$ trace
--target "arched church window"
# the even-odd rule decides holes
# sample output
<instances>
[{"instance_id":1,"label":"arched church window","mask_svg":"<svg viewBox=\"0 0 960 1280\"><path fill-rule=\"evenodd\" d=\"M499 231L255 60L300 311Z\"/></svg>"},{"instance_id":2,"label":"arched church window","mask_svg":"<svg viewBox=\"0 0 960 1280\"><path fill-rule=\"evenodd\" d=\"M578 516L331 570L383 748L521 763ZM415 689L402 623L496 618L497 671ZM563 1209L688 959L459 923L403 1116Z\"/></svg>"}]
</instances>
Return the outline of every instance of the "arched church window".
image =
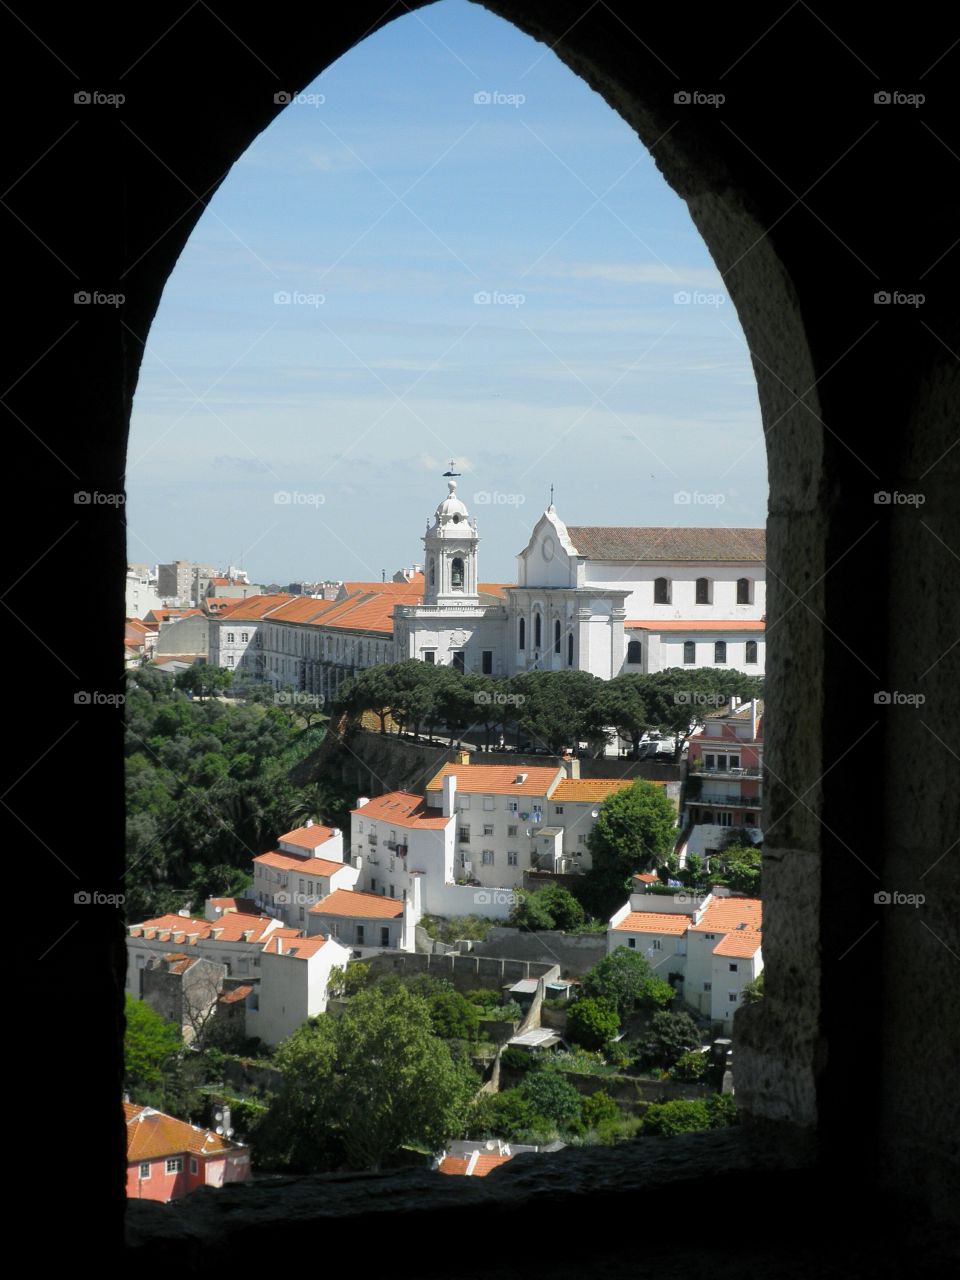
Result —
<instances>
[{"instance_id":1,"label":"arched church window","mask_svg":"<svg viewBox=\"0 0 960 1280\"><path fill-rule=\"evenodd\" d=\"M669 604L669 585L668 580L664 577L657 577L654 583L654 603L661 604Z\"/></svg>"},{"instance_id":2,"label":"arched church window","mask_svg":"<svg viewBox=\"0 0 960 1280\"><path fill-rule=\"evenodd\" d=\"M627 651L627 663L640 664L642 661L642 646L640 640L632 640L628 642Z\"/></svg>"},{"instance_id":3,"label":"arched church window","mask_svg":"<svg viewBox=\"0 0 960 1280\"><path fill-rule=\"evenodd\" d=\"M567 643L567 664L570 668L573 666L574 652L573 635L569 633Z\"/></svg>"},{"instance_id":4,"label":"arched church window","mask_svg":"<svg viewBox=\"0 0 960 1280\"><path fill-rule=\"evenodd\" d=\"M696 646L694 641L685 641L683 647L683 660L685 664L695 664L696 658Z\"/></svg>"},{"instance_id":5,"label":"arched church window","mask_svg":"<svg viewBox=\"0 0 960 1280\"><path fill-rule=\"evenodd\" d=\"M453 559L451 566L451 589L462 591L464 587L464 565L463 561L459 556Z\"/></svg>"},{"instance_id":6,"label":"arched church window","mask_svg":"<svg viewBox=\"0 0 960 1280\"><path fill-rule=\"evenodd\" d=\"M542 642L542 621L540 613L534 614L534 645L535 649L540 649Z\"/></svg>"},{"instance_id":7,"label":"arched church window","mask_svg":"<svg viewBox=\"0 0 960 1280\"><path fill-rule=\"evenodd\" d=\"M696 604L710 604L709 583L707 578L703 577L696 580Z\"/></svg>"},{"instance_id":8,"label":"arched church window","mask_svg":"<svg viewBox=\"0 0 960 1280\"><path fill-rule=\"evenodd\" d=\"M436 586L436 563L435 558L431 557L429 564L429 582L431 587Z\"/></svg>"},{"instance_id":9,"label":"arched church window","mask_svg":"<svg viewBox=\"0 0 960 1280\"><path fill-rule=\"evenodd\" d=\"M525 650L526 646L526 634L525 619L520 617L519 622L519 634L518 646L520 650Z\"/></svg>"},{"instance_id":10,"label":"arched church window","mask_svg":"<svg viewBox=\"0 0 960 1280\"><path fill-rule=\"evenodd\" d=\"M751 603L750 596L750 581L746 578L739 578L737 581L737 604L747 604Z\"/></svg>"},{"instance_id":11,"label":"arched church window","mask_svg":"<svg viewBox=\"0 0 960 1280\"><path fill-rule=\"evenodd\" d=\"M555 620L554 637L554 653L558 655L561 653L561 624L559 620Z\"/></svg>"}]
</instances>

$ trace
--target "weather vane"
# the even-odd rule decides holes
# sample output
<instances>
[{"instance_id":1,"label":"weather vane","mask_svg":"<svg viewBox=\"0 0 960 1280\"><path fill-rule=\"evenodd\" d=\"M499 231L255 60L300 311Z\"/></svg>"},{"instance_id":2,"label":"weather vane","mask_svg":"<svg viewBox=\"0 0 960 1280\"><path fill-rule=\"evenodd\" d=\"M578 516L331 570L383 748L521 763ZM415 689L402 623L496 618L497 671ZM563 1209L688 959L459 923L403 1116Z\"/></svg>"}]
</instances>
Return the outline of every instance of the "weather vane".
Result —
<instances>
[{"instance_id":1,"label":"weather vane","mask_svg":"<svg viewBox=\"0 0 960 1280\"><path fill-rule=\"evenodd\" d=\"M447 472L443 473L444 477L457 477L462 474L455 470L455 460L451 459L450 462L450 468Z\"/></svg>"}]
</instances>

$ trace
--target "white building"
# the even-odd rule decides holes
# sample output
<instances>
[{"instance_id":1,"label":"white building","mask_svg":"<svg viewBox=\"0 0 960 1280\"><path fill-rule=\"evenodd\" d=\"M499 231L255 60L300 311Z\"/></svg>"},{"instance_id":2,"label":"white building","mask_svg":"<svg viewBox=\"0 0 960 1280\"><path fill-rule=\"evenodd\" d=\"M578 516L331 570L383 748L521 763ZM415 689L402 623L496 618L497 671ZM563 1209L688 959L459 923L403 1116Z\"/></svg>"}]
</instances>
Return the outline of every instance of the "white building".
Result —
<instances>
[{"instance_id":1,"label":"white building","mask_svg":"<svg viewBox=\"0 0 960 1280\"><path fill-rule=\"evenodd\" d=\"M125 617L143 619L150 611L161 608L164 602L158 593L156 577L144 572L142 567L129 566L127 570L125 584Z\"/></svg>"},{"instance_id":2,"label":"white building","mask_svg":"<svg viewBox=\"0 0 960 1280\"><path fill-rule=\"evenodd\" d=\"M248 1036L256 1036L272 1047L286 1039L308 1019L326 1011L328 998L328 985L332 970L346 968L351 952L332 937L292 937L272 936L263 946L260 962L259 993L255 1008L247 1007L246 1028Z\"/></svg>"},{"instance_id":3,"label":"white building","mask_svg":"<svg viewBox=\"0 0 960 1280\"><path fill-rule=\"evenodd\" d=\"M277 849L253 858L253 881L251 896L259 909L294 928L306 929L308 908L338 889L352 889L359 879L358 868L344 862L343 836L340 830L311 822L280 837Z\"/></svg>"},{"instance_id":4,"label":"white building","mask_svg":"<svg viewBox=\"0 0 960 1280\"><path fill-rule=\"evenodd\" d=\"M684 1001L729 1032L744 986L762 972L761 929L761 900L713 893L702 899L682 892L673 895L638 892L611 918L607 936L609 954L622 945L642 953L657 975L666 980L670 974L682 975Z\"/></svg>"},{"instance_id":5,"label":"white building","mask_svg":"<svg viewBox=\"0 0 960 1280\"><path fill-rule=\"evenodd\" d=\"M415 900L412 896L401 902L363 891L336 890L332 894L310 908L308 914L308 933L321 933L337 940L342 946L350 948L349 955L358 958L387 949L394 949L412 952L415 948L414 927L419 916L415 916Z\"/></svg>"},{"instance_id":6,"label":"white building","mask_svg":"<svg viewBox=\"0 0 960 1280\"><path fill-rule=\"evenodd\" d=\"M565 526L552 503L536 522L527 546L519 553L516 584L481 583L478 564L479 531L450 478L447 496L440 502L423 535L424 566L397 573L395 582L342 583L336 601L261 595L225 608L212 627L210 660L234 669L244 668L273 683L332 698L342 682L368 666L411 658L503 678L530 669L589 671L605 680L624 672L654 672L668 667L727 668L760 675L764 671L765 537L763 529Z\"/></svg>"}]
</instances>

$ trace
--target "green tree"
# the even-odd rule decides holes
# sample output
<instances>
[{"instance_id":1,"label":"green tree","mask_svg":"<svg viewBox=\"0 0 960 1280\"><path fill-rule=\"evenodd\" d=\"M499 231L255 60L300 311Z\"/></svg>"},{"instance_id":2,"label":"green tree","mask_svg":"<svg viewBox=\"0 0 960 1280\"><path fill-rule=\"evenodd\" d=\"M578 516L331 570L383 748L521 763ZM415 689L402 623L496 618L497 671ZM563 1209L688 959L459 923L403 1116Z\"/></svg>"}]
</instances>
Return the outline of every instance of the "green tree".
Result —
<instances>
[{"instance_id":1,"label":"green tree","mask_svg":"<svg viewBox=\"0 0 960 1280\"><path fill-rule=\"evenodd\" d=\"M620 1111L615 1101L602 1089L582 1098L582 1119L588 1129L595 1129L612 1124L620 1119Z\"/></svg>"},{"instance_id":2,"label":"green tree","mask_svg":"<svg viewBox=\"0 0 960 1280\"><path fill-rule=\"evenodd\" d=\"M177 688L190 692L202 699L215 693L223 691L230 687L233 679L233 673L226 669L212 666L204 662L195 664L177 675L174 682Z\"/></svg>"},{"instance_id":3,"label":"green tree","mask_svg":"<svg viewBox=\"0 0 960 1280\"><path fill-rule=\"evenodd\" d=\"M467 1135L473 1139L501 1138L513 1141L534 1141L549 1140L554 1128L550 1119L540 1115L518 1089L514 1088L495 1094L484 1094L479 1097L468 1120Z\"/></svg>"},{"instance_id":4,"label":"green tree","mask_svg":"<svg viewBox=\"0 0 960 1280\"><path fill-rule=\"evenodd\" d=\"M480 1012L476 1005L453 989L439 991L428 999L431 1023L434 1034L444 1039L476 1041L480 1020Z\"/></svg>"},{"instance_id":5,"label":"green tree","mask_svg":"<svg viewBox=\"0 0 960 1280\"><path fill-rule=\"evenodd\" d=\"M620 1024L616 1005L603 999L584 997L570 1006L567 1015L566 1027L568 1038L590 1050L603 1049L618 1033Z\"/></svg>"},{"instance_id":6,"label":"green tree","mask_svg":"<svg viewBox=\"0 0 960 1280\"><path fill-rule=\"evenodd\" d=\"M523 1099L530 1104L535 1113L551 1121L561 1130L575 1131L580 1121L581 1111L579 1092L559 1072L544 1070L529 1072L518 1087L518 1091Z\"/></svg>"},{"instance_id":7,"label":"green tree","mask_svg":"<svg viewBox=\"0 0 960 1280\"><path fill-rule=\"evenodd\" d=\"M124 1085L134 1101L139 1100L138 1095L146 1091L161 1092L170 1082L184 1049L180 1028L164 1019L145 1003L127 994L125 998L125 1033L124 1040L125 1062Z\"/></svg>"},{"instance_id":8,"label":"green tree","mask_svg":"<svg viewBox=\"0 0 960 1280\"><path fill-rule=\"evenodd\" d=\"M632 785L612 794L601 804L596 821L588 837L588 845L592 859L592 867L585 875L586 887L596 905L593 911L607 917L622 904L629 891L627 887L633 874L649 870L659 863L671 849L676 836L676 813L663 788L638 779Z\"/></svg>"},{"instance_id":9,"label":"green tree","mask_svg":"<svg viewBox=\"0 0 960 1280\"><path fill-rule=\"evenodd\" d=\"M592 967L584 976L582 986L584 996L610 1001L615 1005L621 1022L635 1009L656 1009L665 1007L673 1002L675 993L669 983L655 975L645 958L637 952L624 947L619 947Z\"/></svg>"},{"instance_id":10,"label":"green tree","mask_svg":"<svg viewBox=\"0 0 960 1280\"><path fill-rule=\"evenodd\" d=\"M690 1132L726 1127L737 1122L736 1108L732 1098L724 1095L713 1095L706 1099L677 1099L664 1103L651 1105L643 1117L643 1135L660 1136L672 1136L679 1133Z\"/></svg>"},{"instance_id":11,"label":"green tree","mask_svg":"<svg viewBox=\"0 0 960 1280\"><path fill-rule=\"evenodd\" d=\"M653 1015L646 1033L638 1046L638 1058L644 1067L672 1068L686 1052L700 1047L701 1036L696 1024L688 1013L661 1011Z\"/></svg>"},{"instance_id":12,"label":"green tree","mask_svg":"<svg viewBox=\"0 0 960 1280\"><path fill-rule=\"evenodd\" d=\"M702 1080L707 1073L709 1067L708 1056L698 1049L692 1049L682 1053L673 1066L670 1073L673 1078L686 1082L696 1082Z\"/></svg>"},{"instance_id":13,"label":"green tree","mask_svg":"<svg viewBox=\"0 0 960 1280\"><path fill-rule=\"evenodd\" d=\"M751 1004L756 1003L764 998L764 970L759 975L745 984L741 993L741 1000L742 1004Z\"/></svg>"}]
</instances>

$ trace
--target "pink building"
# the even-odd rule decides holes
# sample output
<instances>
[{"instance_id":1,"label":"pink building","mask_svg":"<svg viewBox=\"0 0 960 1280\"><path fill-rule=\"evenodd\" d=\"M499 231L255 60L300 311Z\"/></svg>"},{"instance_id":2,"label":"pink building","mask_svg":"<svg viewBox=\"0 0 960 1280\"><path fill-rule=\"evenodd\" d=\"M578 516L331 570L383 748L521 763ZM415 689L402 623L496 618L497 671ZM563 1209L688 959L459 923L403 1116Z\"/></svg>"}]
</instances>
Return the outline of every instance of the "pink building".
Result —
<instances>
[{"instance_id":1,"label":"pink building","mask_svg":"<svg viewBox=\"0 0 960 1280\"><path fill-rule=\"evenodd\" d=\"M740 703L733 699L733 703L707 715L702 730L690 738L688 757L688 778L686 800L686 823L714 828L735 827L760 828L762 794L763 703L756 700Z\"/></svg>"},{"instance_id":2,"label":"pink building","mask_svg":"<svg viewBox=\"0 0 960 1280\"><path fill-rule=\"evenodd\" d=\"M216 1134L147 1107L124 1102L127 1133L127 1197L165 1201L180 1198L201 1186L222 1186L228 1183L247 1180L250 1176L250 1151Z\"/></svg>"}]
</instances>

